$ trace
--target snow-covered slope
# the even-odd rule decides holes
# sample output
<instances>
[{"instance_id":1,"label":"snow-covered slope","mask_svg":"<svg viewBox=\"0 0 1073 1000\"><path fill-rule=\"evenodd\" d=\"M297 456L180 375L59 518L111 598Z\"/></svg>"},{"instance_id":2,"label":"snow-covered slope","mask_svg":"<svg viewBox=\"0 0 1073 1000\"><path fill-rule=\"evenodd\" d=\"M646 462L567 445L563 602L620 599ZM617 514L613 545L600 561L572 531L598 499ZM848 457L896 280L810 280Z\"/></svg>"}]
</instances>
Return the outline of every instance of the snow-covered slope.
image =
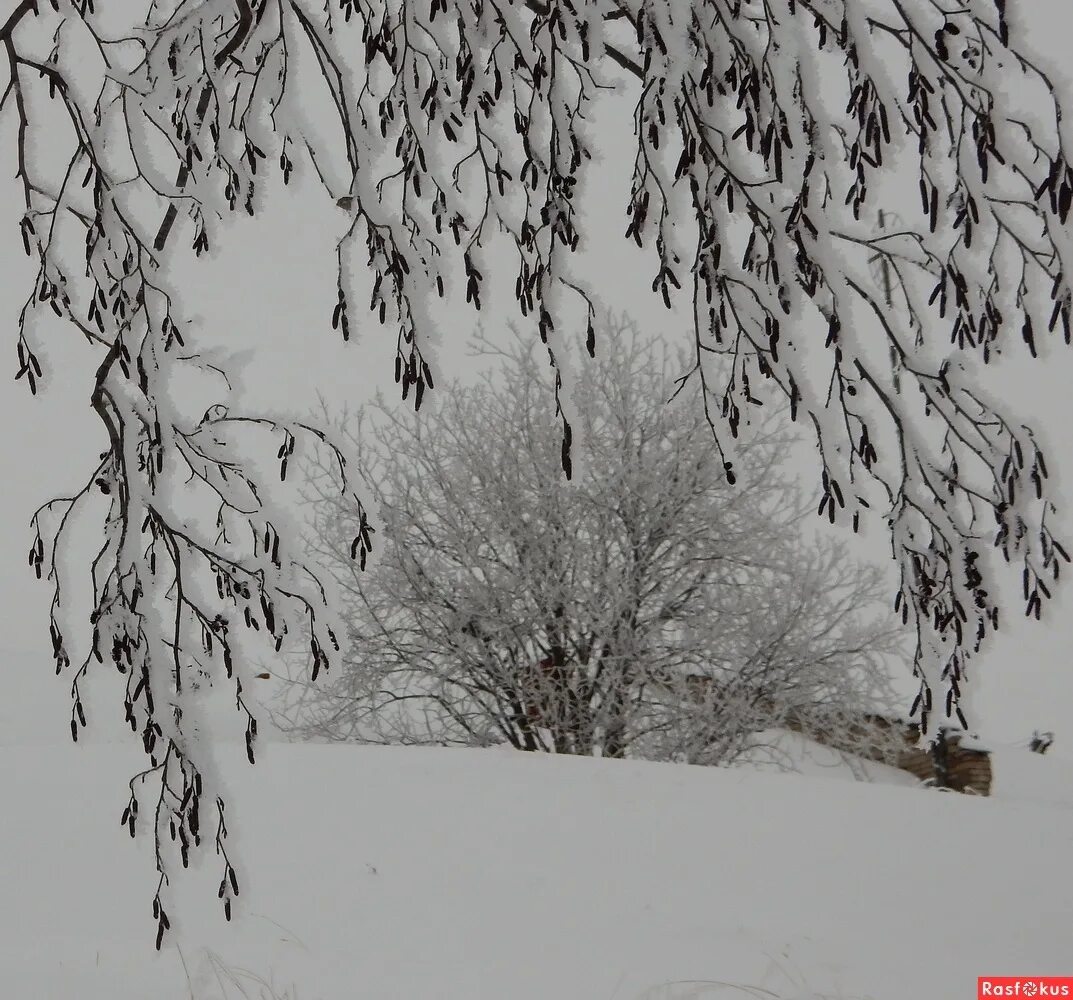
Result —
<instances>
[{"instance_id":1,"label":"snow-covered slope","mask_svg":"<svg viewBox=\"0 0 1073 1000\"><path fill-rule=\"evenodd\" d=\"M158 957L152 950L152 876L148 837L131 842L118 826L125 780L139 760L128 747L0 747L0 977L4 996L28 1000L209 1000L243 996L235 982L212 976L206 945L229 967L251 969L275 985L275 996L313 1000L622 1000L719 996L831 997L884 999L972 997L977 974L1069 974L1073 923L1073 780L1067 764L1024 754L1018 764L1039 786L996 801L815 777L535 756L503 752L269 745L257 767L239 766L237 746L220 748L234 798L232 833L246 877L239 918L229 926L212 903L216 866L209 863L182 882L178 934ZM748 984L771 992L748 994L681 982ZM273 997L263 986L238 978L248 997ZM995 784L1005 790L1001 761Z\"/></svg>"}]
</instances>

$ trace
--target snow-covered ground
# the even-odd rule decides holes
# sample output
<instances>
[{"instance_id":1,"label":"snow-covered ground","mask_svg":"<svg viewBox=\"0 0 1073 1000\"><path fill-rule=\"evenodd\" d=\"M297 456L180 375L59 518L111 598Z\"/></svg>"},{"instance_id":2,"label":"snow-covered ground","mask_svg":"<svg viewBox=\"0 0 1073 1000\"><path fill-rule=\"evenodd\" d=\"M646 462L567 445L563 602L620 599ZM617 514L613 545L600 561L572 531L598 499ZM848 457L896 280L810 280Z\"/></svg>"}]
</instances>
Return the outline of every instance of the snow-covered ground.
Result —
<instances>
[{"instance_id":1,"label":"snow-covered ground","mask_svg":"<svg viewBox=\"0 0 1073 1000\"><path fill-rule=\"evenodd\" d=\"M694 996L951 1000L974 997L978 974L1071 974L1073 965L1073 768L1065 761L1009 750L996 759L996 798L985 800L898 786L901 776L868 784L812 752L806 776L549 757L510 752L267 745L256 768L246 765L237 745L219 748L232 793L232 832L245 882L235 922L227 926L214 901L212 858L180 884L177 932L158 956L153 950L150 837L131 841L118 824L126 778L140 762L135 749L103 744L0 747L0 993L15 1000L225 1000L242 996L318 1000L665 1000ZM237 973L253 971L275 990Z\"/></svg>"}]
</instances>

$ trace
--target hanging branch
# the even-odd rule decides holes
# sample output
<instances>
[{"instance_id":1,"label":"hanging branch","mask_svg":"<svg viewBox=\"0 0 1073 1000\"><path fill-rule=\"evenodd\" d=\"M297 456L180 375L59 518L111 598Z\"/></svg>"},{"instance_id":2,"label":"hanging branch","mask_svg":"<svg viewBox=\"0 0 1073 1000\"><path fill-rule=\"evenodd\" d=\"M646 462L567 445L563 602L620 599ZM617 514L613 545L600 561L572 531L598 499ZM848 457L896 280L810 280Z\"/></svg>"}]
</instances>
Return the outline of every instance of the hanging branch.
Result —
<instances>
[{"instance_id":1,"label":"hanging branch","mask_svg":"<svg viewBox=\"0 0 1073 1000\"><path fill-rule=\"evenodd\" d=\"M934 0L696 0L333 0L211 0L156 6L121 39L102 35L91 0L21 0L0 28L9 76L0 107L16 120L15 169L24 205L20 236L38 270L17 329L18 376L35 392L44 378L35 318L45 305L100 351L90 391L108 446L81 490L36 514L30 564L55 578L55 548L96 491L111 498L94 577L93 653L75 670L73 733L83 724L79 679L105 656L128 675L127 708L162 786L157 836L174 821L178 844L198 841L197 803L213 805L224 843L223 798L197 734L200 712L187 680L192 671L231 679L254 744L255 720L244 700L239 630L280 636L301 621L312 631L311 673L336 659L324 590L254 470L250 456L275 447L282 481L299 443L331 449L319 430L264 416L209 415L194 428L171 406L167 389L179 370L219 375L183 347L188 326L166 272L180 234L200 255L228 212L254 213L257 184L275 161L285 181L307 161L353 221L338 247L339 276L331 320L346 340L354 318L344 274L357 244L374 281L369 310L396 335L395 380L417 407L433 384L439 302L456 287L478 311L509 247L519 309L535 326L553 364L563 470L571 475L577 418L567 344L583 321L588 354L595 354L594 301L572 264L585 235L577 201L594 152L586 118L598 90L623 87L636 96L634 164L626 236L654 253L653 290L666 304L690 296L695 359L679 385L695 387L728 481L734 482L733 440L767 384L812 426L820 453L821 516L857 528L870 511L887 525L902 578L896 607L916 629L917 708L930 738L948 718L967 726L968 661L999 623L997 555L1020 569L1027 614L1038 619L1067 552L1049 529L1048 467L1035 433L981 387L977 366L1018 345L1036 355L1045 330L1070 336L1073 173L1055 84L1011 39L1002 0L972 0L948 10ZM920 213L877 235L871 223L908 171L917 174ZM64 123L60 170L30 133L56 125L42 117L48 98ZM197 497L218 503L216 536L190 527L182 504ZM64 601L55 590L51 636L59 668L69 666ZM307 135L303 105L325 103L333 116L330 135ZM320 75L306 96L291 86L299 53ZM363 514L353 554L364 561L372 532ZM169 855L157 852L164 888ZM84 274L68 263L84 253Z\"/></svg>"}]
</instances>

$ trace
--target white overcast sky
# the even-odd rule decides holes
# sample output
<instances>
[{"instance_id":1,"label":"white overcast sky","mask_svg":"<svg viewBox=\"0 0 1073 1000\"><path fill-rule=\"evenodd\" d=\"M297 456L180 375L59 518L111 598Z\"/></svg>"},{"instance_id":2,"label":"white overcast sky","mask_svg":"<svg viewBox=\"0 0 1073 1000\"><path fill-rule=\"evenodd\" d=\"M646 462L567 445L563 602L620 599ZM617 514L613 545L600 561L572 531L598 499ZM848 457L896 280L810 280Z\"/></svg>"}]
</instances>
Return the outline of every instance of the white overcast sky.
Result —
<instances>
[{"instance_id":1,"label":"white overcast sky","mask_svg":"<svg viewBox=\"0 0 1073 1000\"><path fill-rule=\"evenodd\" d=\"M184 289L183 309L200 326L204 339L235 355L224 367L241 378L241 396L253 407L280 405L300 412L313 406L318 390L334 403L360 403L380 388L393 398L392 367L394 336L354 309L355 342L344 348L329 322L334 296L334 240L348 221L322 192L309 185L272 199L256 221L239 217L212 258L179 257L174 281ZM41 502L78 488L104 445L103 432L88 405L95 359L76 334L56 323L47 339L47 384L44 393L31 400L24 382L15 383L15 324L34 272L23 252L17 226L21 199L15 180L14 119L7 113L0 129L0 261L0 308L7 347L0 357L7 372L0 395L0 466L5 472L0 523L0 745L30 739L54 742L68 732L67 684L53 676L46 618L51 588L35 581L27 566L29 516ZM1012 607L1007 629L976 663L981 734L998 745L1024 741L1035 727L1057 731L1056 754L1073 757L1071 646L1073 642L1073 593L1062 588L1041 624L1026 625ZM609 306L633 315L641 327L672 339L686 330L683 313L667 312L648 290L652 272L648 261L621 239L629 176L630 98L601 103L598 126L607 140L598 188L586 193L589 233L604 229L607 238L592 241L587 264ZM1063 503L1060 538L1073 539L1073 449L1068 432L1073 424L1073 349L1048 344L1039 363L1014 355L1002 368L1002 394L1042 435ZM1071 0L1024 0L1009 7L1028 48L1040 54L1066 94L1069 113L1073 115L1073 72L1067 69L1073 14ZM446 376L467 372L467 340L475 330L475 317L468 311L445 315L440 361ZM120 727L121 713L97 719L89 739L106 739ZM861 552L882 556L882 534L875 529ZM480 317L491 326L499 312L492 305ZM109 688L118 707L119 687Z\"/></svg>"}]
</instances>

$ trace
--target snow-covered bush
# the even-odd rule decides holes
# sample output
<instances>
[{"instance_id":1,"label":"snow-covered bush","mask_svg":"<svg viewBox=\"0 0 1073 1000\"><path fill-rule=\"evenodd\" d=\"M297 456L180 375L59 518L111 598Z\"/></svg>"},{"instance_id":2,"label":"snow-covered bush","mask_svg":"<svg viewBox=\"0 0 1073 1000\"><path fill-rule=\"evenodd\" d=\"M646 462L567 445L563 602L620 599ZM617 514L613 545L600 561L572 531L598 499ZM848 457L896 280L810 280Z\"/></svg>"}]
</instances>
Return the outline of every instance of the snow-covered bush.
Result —
<instances>
[{"instance_id":1,"label":"snow-covered bush","mask_svg":"<svg viewBox=\"0 0 1073 1000\"><path fill-rule=\"evenodd\" d=\"M781 466L792 439L787 418L775 412L744 431L735 487L728 486L702 415L680 398L668 403L682 358L666 357L618 323L600 335L610 349L591 363L587 394L576 403L586 473L569 483L556 474L562 442L546 405L552 392L531 352L519 347L476 388L452 387L431 413L416 415L381 406L335 428L336 438L348 437L361 474L376 493L381 552L371 570L359 572L348 551L362 513L338 488L338 471L328 464L315 473L317 560L334 574L351 636L342 671L314 685L296 678L285 713L307 736L384 742L480 745L503 743L531 751L724 762L756 749L754 735L792 715L797 728L844 728L886 694L886 655L896 647L898 623L877 604L883 593L876 567L859 566L835 541L803 538L802 525L816 498L800 498Z\"/></svg>"}]
</instances>

